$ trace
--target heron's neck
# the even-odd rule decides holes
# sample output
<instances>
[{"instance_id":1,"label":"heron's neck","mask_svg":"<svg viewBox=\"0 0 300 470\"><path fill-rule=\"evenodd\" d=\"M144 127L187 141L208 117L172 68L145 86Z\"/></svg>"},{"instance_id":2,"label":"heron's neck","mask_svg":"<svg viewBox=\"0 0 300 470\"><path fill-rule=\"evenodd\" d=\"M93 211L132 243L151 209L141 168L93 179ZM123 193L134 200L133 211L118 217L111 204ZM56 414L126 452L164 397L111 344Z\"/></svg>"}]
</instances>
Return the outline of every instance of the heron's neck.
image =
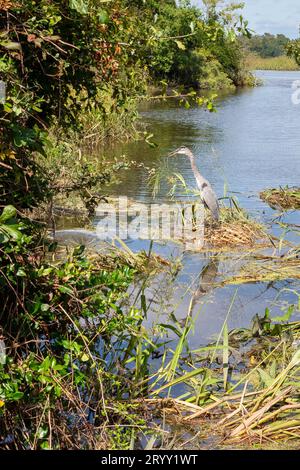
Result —
<instances>
[{"instance_id":1,"label":"heron's neck","mask_svg":"<svg viewBox=\"0 0 300 470\"><path fill-rule=\"evenodd\" d=\"M190 153L189 151L188 156L190 160L191 167L195 176L200 176L201 178L201 176L198 169L196 164L195 157L191 151Z\"/></svg>"}]
</instances>

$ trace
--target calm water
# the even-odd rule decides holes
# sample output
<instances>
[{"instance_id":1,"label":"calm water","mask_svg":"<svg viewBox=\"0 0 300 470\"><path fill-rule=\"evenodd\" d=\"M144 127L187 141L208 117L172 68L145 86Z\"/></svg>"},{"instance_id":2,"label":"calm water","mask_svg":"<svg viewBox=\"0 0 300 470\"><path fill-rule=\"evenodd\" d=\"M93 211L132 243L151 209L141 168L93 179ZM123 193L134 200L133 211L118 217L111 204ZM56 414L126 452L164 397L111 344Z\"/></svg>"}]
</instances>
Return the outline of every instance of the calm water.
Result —
<instances>
[{"instance_id":1,"label":"calm water","mask_svg":"<svg viewBox=\"0 0 300 470\"><path fill-rule=\"evenodd\" d=\"M264 85L255 89L239 90L217 100L218 112L211 114L197 107L188 110L171 101L147 105L142 108L141 118L147 125L147 130L155 135L153 140L160 146L154 149L141 141L108 149L110 157L125 154L151 168L159 168L166 166L166 156L171 150L183 145L189 146L195 154L200 171L212 184L219 197L223 196L225 188L238 197L240 204L259 220L264 220L276 235L280 235L281 229L271 222L277 214L259 199L258 194L262 189L287 185L300 186L300 107L292 104L292 82L300 79L300 72L258 72L259 77L263 79ZM266 307L270 308L273 316L280 315L289 302L297 303L298 299L289 289L299 289L299 282L291 281L263 284L252 284L211 289L210 285L236 270L241 255L222 257L214 264L209 254L186 252L179 246L161 243L154 246L156 252L166 257L181 257L182 268L173 282L165 275L160 276L148 290L148 298L152 299L148 319L149 326L158 321L165 322L172 311L179 320L184 320L193 297L193 314L195 318L195 329L189 340L193 349L205 344L220 332L233 297L236 293L235 302L228 316L228 328L249 327L255 313L263 314ZM153 202L152 190L147 181L147 172L143 167L122 173L122 183L111 188L111 195L125 195L137 201ZM188 160L185 156L177 156L168 162L170 172L180 172L184 177L188 186L194 186L194 179ZM132 250L148 249L150 241L127 240L128 244ZM168 198L169 185L162 183L161 189L154 202ZM299 224L299 211L294 211L284 216L284 220ZM290 238L299 243L299 237L291 234ZM203 276L203 269L206 265L208 270ZM183 198L178 191L175 198Z\"/></svg>"},{"instance_id":2,"label":"calm water","mask_svg":"<svg viewBox=\"0 0 300 470\"><path fill-rule=\"evenodd\" d=\"M239 90L218 100L218 112L211 114L197 107L187 110L170 101L152 105L142 113L142 120L148 124L148 131L154 134L154 141L160 145L155 149L150 148L144 143L138 142L113 149L116 155L124 153L150 167L160 167L165 165L166 153L182 145L188 145L196 155L198 167L205 177L211 182L219 196L223 196L225 183L230 191L238 193L241 204L249 210L262 212L266 208L256 196L258 192L267 187L277 187L281 185L299 185L300 129L300 106L293 105L291 100L293 80L300 80L300 72L258 72L258 76L264 80L264 86L253 89ZM147 173L141 169L124 173L123 182L115 189L118 194L124 194L135 199L147 200L151 199L151 188L147 183ZM170 171L179 171L184 177L189 186L195 184L188 160L183 155L169 160ZM168 188L164 185L159 196L165 198Z\"/></svg>"}]
</instances>

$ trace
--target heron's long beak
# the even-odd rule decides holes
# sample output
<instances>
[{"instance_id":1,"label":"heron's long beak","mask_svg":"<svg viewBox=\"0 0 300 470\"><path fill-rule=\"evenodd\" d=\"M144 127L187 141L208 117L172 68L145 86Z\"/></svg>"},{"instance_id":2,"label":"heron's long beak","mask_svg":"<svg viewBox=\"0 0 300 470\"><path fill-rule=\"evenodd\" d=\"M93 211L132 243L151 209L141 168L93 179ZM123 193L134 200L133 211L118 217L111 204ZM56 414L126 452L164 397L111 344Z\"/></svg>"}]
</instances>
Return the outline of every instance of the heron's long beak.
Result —
<instances>
[{"instance_id":1,"label":"heron's long beak","mask_svg":"<svg viewBox=\"0 0 300 470\"><path fill-rule=\"evenodd\" d=\"M167 157L171 157L177 155L177 150L176 150L172 152L170 152L167 156Z\"/></svg>"}]
</instances>

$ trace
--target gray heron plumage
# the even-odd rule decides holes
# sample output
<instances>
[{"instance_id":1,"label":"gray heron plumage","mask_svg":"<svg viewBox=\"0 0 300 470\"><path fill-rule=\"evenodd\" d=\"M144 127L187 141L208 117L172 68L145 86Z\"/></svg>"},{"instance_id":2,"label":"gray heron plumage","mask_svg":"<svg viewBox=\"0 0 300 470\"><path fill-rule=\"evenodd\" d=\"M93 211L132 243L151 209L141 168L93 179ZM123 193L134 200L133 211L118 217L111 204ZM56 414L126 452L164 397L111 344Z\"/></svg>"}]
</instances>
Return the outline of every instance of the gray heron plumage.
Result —
<instances>
[{"instance_id":1,"label":"gray heron plumage","mask_svg":"<svg viewBox=\"0 0 300 470\"><path fill-rule=\"evenodd\" d=\"M192 170L196 180L197 185L199 189L201 199L204 204L210 211L214 220L219 222L219 214L220 212L218 200L214 191L209 181L204 178L200 173L197 167L194 155L190 149L184 146L177 149L169 154L168 156L185 155L189 158Z\"/></svg>"}]
</instances>

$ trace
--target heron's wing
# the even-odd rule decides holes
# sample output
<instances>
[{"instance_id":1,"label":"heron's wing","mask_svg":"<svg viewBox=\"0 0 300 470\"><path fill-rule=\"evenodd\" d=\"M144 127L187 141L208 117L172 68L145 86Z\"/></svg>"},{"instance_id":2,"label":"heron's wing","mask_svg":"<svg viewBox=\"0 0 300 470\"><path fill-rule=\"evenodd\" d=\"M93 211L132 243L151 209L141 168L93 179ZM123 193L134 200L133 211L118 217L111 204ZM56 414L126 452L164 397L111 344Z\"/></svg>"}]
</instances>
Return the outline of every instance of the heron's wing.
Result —
<instances>
[{"instance_id":1,"label":"heron's wing","mask_svg":"<svg viewBox=\"0 0 300 470\"><path fill-rule=\"evenodd\" d=\"M214 219L217 221L219 220L219 212L220 212L218 200L209 182L204 182L201 187L201 193L202 199L205 204L211 212Z\"/></svg>"}]
</instances>

